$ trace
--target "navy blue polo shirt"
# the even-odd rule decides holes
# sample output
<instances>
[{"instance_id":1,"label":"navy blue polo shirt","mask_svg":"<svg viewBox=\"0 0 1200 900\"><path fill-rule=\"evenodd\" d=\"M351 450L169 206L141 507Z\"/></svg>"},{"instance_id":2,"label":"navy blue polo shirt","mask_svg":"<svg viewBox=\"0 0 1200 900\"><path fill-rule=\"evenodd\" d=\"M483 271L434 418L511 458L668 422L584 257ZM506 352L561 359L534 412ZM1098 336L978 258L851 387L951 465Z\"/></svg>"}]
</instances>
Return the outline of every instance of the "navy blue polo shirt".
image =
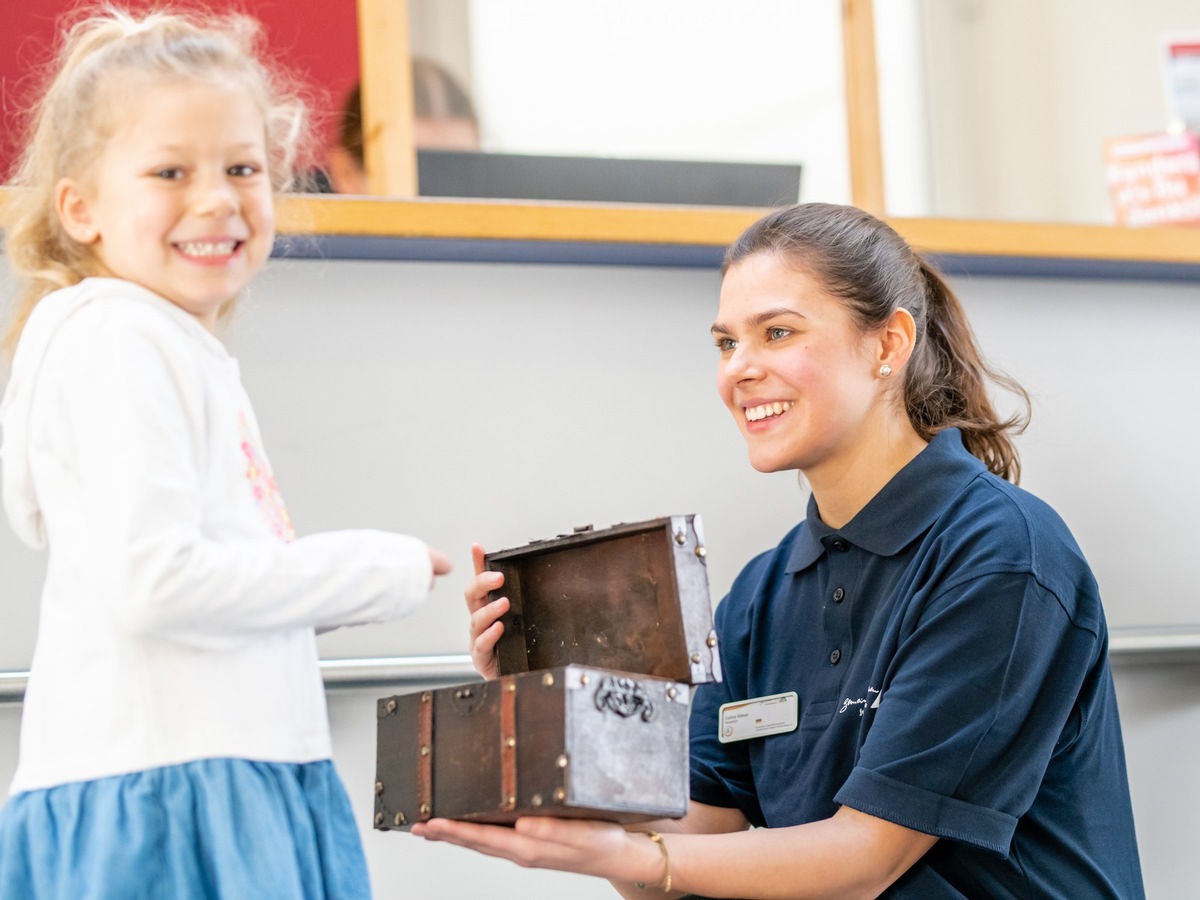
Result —
<instances>
[{"instance_id":1,"label":"navy blue polo shirt","mask_svg":"<svg viewBox=\"0 0 1200 900\"><path fill-rule=\"evenodd\" d=\"M691 718L691 796L708 805L739 808L754 826L779 827L825 819L843 805L936 836L940 842L884 895L890 897L1142 898L1143 892L1117 707L1107 653L1107 631L1095 579L1066 525L1046 503L992 474L964 448L959 430L942 432L840 530L823 525L811 498L806 520L742 571L715 614L725 681L697 688ZM795 731L722 745L717 737L720 704L794 691L799 697L799 723Z\"/></svg>"}]
</instances>

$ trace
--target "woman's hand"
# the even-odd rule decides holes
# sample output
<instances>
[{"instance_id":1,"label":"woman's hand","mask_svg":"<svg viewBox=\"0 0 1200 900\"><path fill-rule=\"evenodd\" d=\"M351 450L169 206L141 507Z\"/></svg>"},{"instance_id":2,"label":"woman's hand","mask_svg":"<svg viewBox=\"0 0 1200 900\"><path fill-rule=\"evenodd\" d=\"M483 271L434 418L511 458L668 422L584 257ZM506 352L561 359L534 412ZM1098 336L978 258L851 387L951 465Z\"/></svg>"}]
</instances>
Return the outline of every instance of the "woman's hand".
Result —
<instances>
[{"instance_id":1,"label":"woman's hand","mask_svg":"<svg viewBox=\"0 0 1200 900\"><path fill-rule=\"evenodd\" d=\"M503 631L503 626L499 619L509 608L509 601L504 597L489 603L489 592L503 586L503 575L497 572L484 571L484 549L478 544L473 544L471 550L476 575L468 585L464 593L470 616L470 653L474 667L486 680L500 677L495 657L495 647Z\"/></svg>"},{"instance_id":2,"label":"woman's hand","mask_svg":"<svg viewBox=\"0 0 1200 900\"><path fill-rule=\"evenodd\" d=\"M430 840L448 842L492 856L507 859L523 867L552 869L596 876L619 882L660 883L666 874L663 853L645 834L628 831L619 825L607 822L543 817L521 817L512 828L435 818L412 826L412 834Z\"/></svg>"}]
</instances>

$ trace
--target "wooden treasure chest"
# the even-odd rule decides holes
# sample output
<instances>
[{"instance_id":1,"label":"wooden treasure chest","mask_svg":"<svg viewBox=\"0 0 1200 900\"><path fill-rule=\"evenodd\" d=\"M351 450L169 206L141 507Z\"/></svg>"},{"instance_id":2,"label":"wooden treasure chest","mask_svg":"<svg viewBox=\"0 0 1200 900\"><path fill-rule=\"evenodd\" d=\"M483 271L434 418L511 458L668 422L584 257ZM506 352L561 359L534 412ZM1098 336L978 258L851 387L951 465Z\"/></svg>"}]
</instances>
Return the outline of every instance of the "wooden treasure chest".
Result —
<instances>
[{"instance_id":1,"label":"wooden treasure chest","mask_svg":"<svg viewBox=\"0 0 1200 900\"><path fill-rule=\"evenodd\" d=\"M525 815L596 818L628 823L685 814L688 800L688 710L691 684L721 680L699 517L677 516L597 530L590 529L487 555L486 568L504 573L504 585L494 596L508 596L511 605L496 652L500 679L387 697L378 701L375 828L402 829L435 816L505 824Z\"/></svg>"}]
</instances>

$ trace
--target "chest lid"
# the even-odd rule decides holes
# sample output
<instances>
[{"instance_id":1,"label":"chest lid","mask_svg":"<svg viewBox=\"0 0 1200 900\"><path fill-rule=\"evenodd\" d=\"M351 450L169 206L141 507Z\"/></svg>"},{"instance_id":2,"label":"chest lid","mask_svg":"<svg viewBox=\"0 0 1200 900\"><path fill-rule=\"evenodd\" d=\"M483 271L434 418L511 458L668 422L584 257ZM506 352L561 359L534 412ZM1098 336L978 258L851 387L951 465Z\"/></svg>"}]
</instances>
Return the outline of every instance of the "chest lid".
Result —
<instances>
[{"instance_id":1,"label":"chest lid","mask_svg":"<svg viewBox=\"0 0 1200 900\"><path fill-rule=\"evenodd\" d=\"M685 514L596 530L589 525L572 533L485 555L486 568L504 574L504 583L490 598L508 597L511 607L501 620L505 629L497 645L497 662L502 675L576 664L633 672L695 684L722 680L708 582L700 516Z\"/></svg>"}]
</instances>

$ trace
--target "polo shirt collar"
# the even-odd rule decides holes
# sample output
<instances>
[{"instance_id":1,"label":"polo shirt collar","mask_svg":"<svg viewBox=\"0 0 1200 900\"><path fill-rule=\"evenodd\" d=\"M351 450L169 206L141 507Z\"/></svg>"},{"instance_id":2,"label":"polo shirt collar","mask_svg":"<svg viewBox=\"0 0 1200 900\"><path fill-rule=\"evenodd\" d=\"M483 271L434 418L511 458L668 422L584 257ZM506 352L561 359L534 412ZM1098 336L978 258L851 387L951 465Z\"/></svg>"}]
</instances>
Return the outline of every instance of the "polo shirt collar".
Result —
<instances>
[{"instance_id":1,"label":"polo shirt collar","mask_svg":"<svg viewBox=\"0 0 1200 900\"><path fill-rule=\"evenodd\" d=\"M959 428L948 428L936 435L924 449L886 484L851 521L839 529L833 529L820 520L815 497L809 496L805 525L798 532L786 570L790 573L801 571L811 565L831 546L841 540L878 556L892 556L901 551L926 530L967 483L986 470L984 463L966 451Z\"/></svg>"}]
</instances>

